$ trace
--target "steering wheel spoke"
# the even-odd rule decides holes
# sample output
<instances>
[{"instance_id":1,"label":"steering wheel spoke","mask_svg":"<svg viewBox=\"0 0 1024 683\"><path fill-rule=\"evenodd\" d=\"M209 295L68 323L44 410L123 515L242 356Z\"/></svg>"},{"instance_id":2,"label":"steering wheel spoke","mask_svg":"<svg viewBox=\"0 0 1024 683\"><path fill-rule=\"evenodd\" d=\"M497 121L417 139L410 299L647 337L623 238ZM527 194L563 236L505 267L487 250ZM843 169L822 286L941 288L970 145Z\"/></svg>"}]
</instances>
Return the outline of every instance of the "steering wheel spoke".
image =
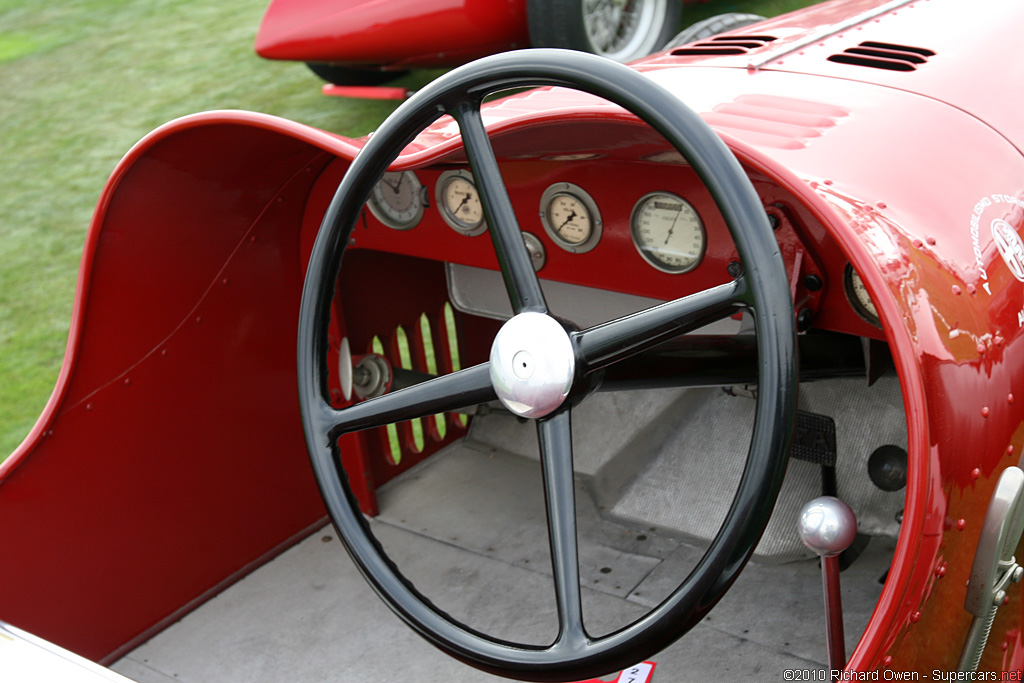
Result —
<instances>
[{"instance_id":1,"label":"steering wheel spoke","mask_svg":"<svg viewBox=\"0 0 1024 683\"><path fill-rule=\"evenodd\" d=\"M586 640L583 622L577 536L570 411L566 410L550 418L537 421L537 427L541 456L545 501L559 624L558 644L570 647L578 645Z\"/></svg>"},{"instance_id":2,"label":"steering wheel spoke","mask_svg":"<svg viewBox=\"0 0 1024 683\"><path fill-rule=\"evenodd\" d=\"M496 396L490 381L489 364L485 363L453 373L439 376L430 380L340 409L324 407L323 430L332 439L343 434L452 411L494 400Z\"/></svg>"},{"instance_id":3,"label":"steering wheel spoke","mask_svg":"<svg viewBox=\"0 0 1024 683\"><path fill-rule=\"evenodd\" d=\"M661 343L737 312L745 305L740 299L746 290L746 283L742 276L733 281L614 320L597 325L575 334L575 341L582 357L585 372L592 372L637 354Z\"/></svg>"},{"instance_id":4,"label":"steering wheel spoke","mask_svg":"<svg viewBox=\"0 0 1024 683\"><path fill-rule=\"evenodd\" d=\"M482 207L513 310L516 314L526 311L547 312L547 307L537 276L525 245L514 210L483 123L479 107L475 102L465 101L451 113L459 125L463 141L481 200Z\"/></svg>"}]
</instances>

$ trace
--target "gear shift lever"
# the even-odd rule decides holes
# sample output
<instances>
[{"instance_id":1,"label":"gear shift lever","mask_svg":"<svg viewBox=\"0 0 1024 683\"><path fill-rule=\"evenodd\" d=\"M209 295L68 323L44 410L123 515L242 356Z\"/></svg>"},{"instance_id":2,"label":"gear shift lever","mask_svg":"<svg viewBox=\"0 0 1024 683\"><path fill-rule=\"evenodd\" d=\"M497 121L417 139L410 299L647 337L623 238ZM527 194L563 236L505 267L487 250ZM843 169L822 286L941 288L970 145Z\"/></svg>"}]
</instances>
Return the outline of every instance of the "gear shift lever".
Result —
<instances>
[{"instance_id":1,"label":"gear shift lever","mask_svg":"<svg viewBox=\"0 0 1024 683\"><path fill-rule=\"evenodd\" d=\"M801 511L798 520L798 532L803 543L820 557L823 575L827 632L827 653L830 669L843 670L846 661L840 586L838 555L844 551L854 540L857 530L856 518L851 508L839 499L829 496L825 496L809 501Z\"/></svg>"}]
</instances>

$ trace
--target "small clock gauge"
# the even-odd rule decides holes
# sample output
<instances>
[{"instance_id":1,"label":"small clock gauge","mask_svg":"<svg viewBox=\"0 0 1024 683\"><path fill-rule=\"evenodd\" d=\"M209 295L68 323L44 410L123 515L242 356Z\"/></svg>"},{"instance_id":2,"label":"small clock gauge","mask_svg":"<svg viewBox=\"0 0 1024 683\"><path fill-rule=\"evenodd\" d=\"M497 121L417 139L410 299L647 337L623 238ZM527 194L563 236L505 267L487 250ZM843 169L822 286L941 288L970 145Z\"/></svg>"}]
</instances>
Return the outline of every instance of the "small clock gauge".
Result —
<instances>
[{"instance_id":1,"label":"small clock gauge","mask_svg":"<svg viewBox=\"0 0 1024 683\"><path fill-rule=\"evenodd\" d=\"M417 226L424 213L423 187L415 173L410 170L400 172L387 172L372 190L368 203L371 213L384 225L397 230L407 230Z\"/></svg>"}]
</instances>

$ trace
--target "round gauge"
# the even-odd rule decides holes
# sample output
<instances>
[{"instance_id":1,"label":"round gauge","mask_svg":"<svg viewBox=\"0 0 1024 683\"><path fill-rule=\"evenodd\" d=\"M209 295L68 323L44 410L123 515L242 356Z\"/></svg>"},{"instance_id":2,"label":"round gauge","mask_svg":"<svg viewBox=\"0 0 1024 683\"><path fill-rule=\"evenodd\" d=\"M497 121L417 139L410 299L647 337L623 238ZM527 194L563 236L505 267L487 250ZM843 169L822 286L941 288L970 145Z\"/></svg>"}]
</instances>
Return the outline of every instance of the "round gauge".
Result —
<instances>
[{"instance_id":1,"label":"round gauge","mask_svg":"<svg viewBox=\"0 0 1024 683\"><path fill-rule=\"evenodd\" d=\"M634 243L641 256L649 263L659 270L672 274L688 272L700 263L706 247L706 236L701 220L695 209L685 200L668 192L654 192L646 195L639 200L633 210L631 218L631 230Z\"/></svg>"},{"instance_id":2,"label":"round gauge","mask_svg":"<svg viewBox=\"0 0 1024 683\"><path fill-rule=\"evenodd\" d=\"M546 262L546 253L543 244L540 239L531 233L523 232L523 239L535 271L541 270Z\"/></svg>"},{"instance_id":3,"label":"round gauge","mask_svg":"<svg viewBox=\"0 0 1024 683\"><path fill-rule=\"evenodd\" d=\"M573 184L564 182L555 184L546 189L541 198L540 215L545 230L558 246L573 253L584 253L594 248L600 239L602 224L600 214L594 200L581 188Z\"/></svg>"},{"instance_id":4,"label":"round gauge","mask_svg":"<svg viewBox=\"0 0 1024 683\"><path fill-rule=\"evenodd\" d=\"M844 285L847 297L853 309L867 322L875 326L880 326L880 322L876 308L861 278L851 265L847 264L844 277Z\"/></svg>"},{"instance_id":5,"label":"round gauge","mask_svg":"<svg viewBox=\"0 0 1024 683\"><path fill-rule=\"evenodd\" d=\"M411 170L402 172L387 172L372 190L368 205L373 215L385 225L398 230L408 230L417 225L424 213L424 204L422 194L423 188L416 175Z\"/></svg>"},{"instance_id":6,"label":"round gauge","mask_svg":"<svg viewBox=\"0 0 1024 683\"><path fill-rule=\"evenodd\" d=\"M437 199L443 218L453 229L467 235L474 236L484 233L487 227L484 221L483 209L479 194L473 182L472 176L466 171L445 171L439 178L437 188Z\"/></svg>"}]
</instances>

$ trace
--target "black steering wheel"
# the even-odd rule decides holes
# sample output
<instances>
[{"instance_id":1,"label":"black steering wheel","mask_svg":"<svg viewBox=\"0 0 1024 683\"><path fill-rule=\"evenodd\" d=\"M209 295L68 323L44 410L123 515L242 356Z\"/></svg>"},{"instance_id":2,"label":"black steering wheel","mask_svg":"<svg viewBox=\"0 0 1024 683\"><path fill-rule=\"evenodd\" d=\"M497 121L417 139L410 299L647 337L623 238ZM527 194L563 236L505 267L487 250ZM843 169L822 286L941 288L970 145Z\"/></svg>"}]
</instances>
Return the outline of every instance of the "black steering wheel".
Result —
<instances>
[{"instance_id":1,"label":"black steering wheel","mask_svg":"<svg viewBox=\"0 0 1024 683\"><path fill-rule=\"evenodd\" d=\"M703 618L733 582L749 558L768 521L784 475L795 416L797 372L794 314L783 262L762 204L737 160L708 126L673 95L632 69L593 55L560 50L530 50L490 56L446 74L413 96L382 124L350 166L326 213L310 260L301 305L298 342L298 378L306 441L323 499L350 554L372 587L399 616L430 642L458 659L486 671L523 680L571 681L624 669L665 648ZM748 310L756 325L759 375L755 425L745 468L727 517L698 565L667 599L639 620L613 633L595 638L587 634L583 623L577 549L570 419L572 408L597 387L602 370L658 344L740 310ZM550 315L479 112L483 97L498 90L541 85L565 86L595 94L623 107L661 133L690 163L707 186L730 229L742 263L742 272L728 283L581 331L570 330ZM556 640L547 646L512 643L481 634L439 610L402 575L372 534L349 487L337 451L337 438L342 434L484 403L498 397L514 413L537 420L559 624ZM514 314L495 338L489 362L340 409L332 408L328 386L327 345L331 303L345 245L372 188L404 147L423 129L446 112L457 120Z\"/></svg>"}]
</instances>

